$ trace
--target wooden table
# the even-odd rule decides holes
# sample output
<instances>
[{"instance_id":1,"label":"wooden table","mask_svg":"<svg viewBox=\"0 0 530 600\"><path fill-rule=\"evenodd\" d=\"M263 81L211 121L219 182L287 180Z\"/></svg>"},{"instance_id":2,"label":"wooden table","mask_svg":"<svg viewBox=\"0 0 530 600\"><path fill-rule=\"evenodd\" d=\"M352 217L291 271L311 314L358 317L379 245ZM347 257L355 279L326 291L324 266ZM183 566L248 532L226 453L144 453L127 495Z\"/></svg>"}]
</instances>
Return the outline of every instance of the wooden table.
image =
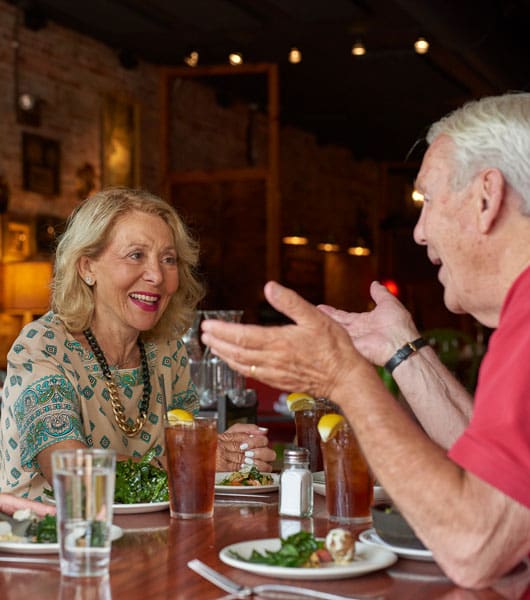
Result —
<instances>
[{"instance_id":1,"label":"wooden table","mask_svg":"<svg viewBox=\"0 0 530 600\"><path fill-rule=\"evenodd\" d=\"M115 515L114 522L125 530L123 537L113 543L110 576L106 579L61 579L58 567L20 567L0 562L0 600L119 600L183 599L202 600L226 598L226 594L190 570L185 564L196 557L241 583L251 585L279 580L251 574L225 565L218 557L219 551L226 545L244 540L274 537L286 532L292 521L278 518L278 494L272 494L267 498L255 499L216 497L214 519L189 521L170 519L168 511L135 515ZM435 563L401 559L385 570L345 580L300 582L284 580L280 581L356 597L416 600L491 600L503 598L522 598L530 580L530 570L527 564L521 565L491 589L474 592L459 588L447 579ZM312 529L316 535L323 536L335 524L328 521L323 498L315 494L315 517L300 521L304 529Z\"/></svg>"}]
</instances>

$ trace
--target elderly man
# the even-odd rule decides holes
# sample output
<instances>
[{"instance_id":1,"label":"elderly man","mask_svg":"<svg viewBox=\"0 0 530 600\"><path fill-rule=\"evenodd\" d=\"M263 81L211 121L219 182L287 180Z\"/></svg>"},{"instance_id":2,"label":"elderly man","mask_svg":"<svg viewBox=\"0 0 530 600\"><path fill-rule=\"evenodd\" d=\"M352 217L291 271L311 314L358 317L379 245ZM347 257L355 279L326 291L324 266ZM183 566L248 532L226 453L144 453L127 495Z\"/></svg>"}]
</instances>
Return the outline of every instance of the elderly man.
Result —
<instances>
[{"instance_id":1,"label":"elderly man","mask_svg":"<svg viewBox=\"0 0 530 600\"><path fill-rule=\"evenodd\" d=\"M264 290L271 305L292 319L295 324L268 328L205 321L202 340L233 367L277 387L328 397L339 405L353 427L373 471L448 576L461 586L476 588L487 587L530 553L530 546L530 326L530 94L509 94L468 104L433 125L427 137L429 144L416 183L425 200L414 234L416 243L426 246L429 259L439 267L438 277L444 288L444 302L451 311L469 314L495 330L482 364L474 402L442 366L431 348L418 341L418 330L402 305L375 282L370 291L377 306L371 313L349 314L326 307L314 308L292 291L270 281ZM371 363L388 366L424 428L418 426L385 388Z\"/></svg>"}]
</instances>

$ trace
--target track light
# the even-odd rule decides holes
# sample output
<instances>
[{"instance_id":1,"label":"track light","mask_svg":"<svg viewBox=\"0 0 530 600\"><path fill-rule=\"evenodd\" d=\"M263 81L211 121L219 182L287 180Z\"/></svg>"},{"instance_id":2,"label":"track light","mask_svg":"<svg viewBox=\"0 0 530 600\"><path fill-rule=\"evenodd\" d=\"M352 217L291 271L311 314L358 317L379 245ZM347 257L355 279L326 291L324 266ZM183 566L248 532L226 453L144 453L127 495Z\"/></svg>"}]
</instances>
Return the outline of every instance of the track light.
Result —
<instances>
[{"instance_id":1,"label":"track light","mask_svg":"<svg viewBox=\"0 0 530 600\"><path fill-rule=\"evenodd\" d=\"M295 64L299 64L302 60L302 54L300 50L296 47L292 47L290 50L288 59L290 63Z\"/></svg>"},{"instance_id":2,"label":"track light","mask_svg":"<svg viewBox=\"0 0 530 600\"><path fill-rule=\"evenodd\" d=\"M230 65L234 66L238 66L243 64L243 57L241 53L237 52L233 52L229 54L229 61Z\"/></svg>"},{"instance_id":3,"label":"track light","mask_svg":"<svg viewBox=\"0 0 530 600\"><path fill-rule=\"evenodd\" d=\"M196 51L192 51L184 57L184 63L189 66L191 67L195 67L198 65L199 61L199 53Z\"/></svg>"},{"instance_id":4,"label":"track light","mask_svg":"<svg viewBox=\"0 0 530 600\"><path fill-rule=\"evenodd\" d=\"M353 56L362 56L366 54L366 48L362 40L357 40L353 46L351 51Z\"/></svg>"},{"instance_id":5,"label":"track light","mask_svg":"<svg viewBox=\"0 0 530 600\"><path fill-rule=\"evenodd\" d=\"M427 53L429 49L429 42L423 37L418 37L416 41L414 43L414 48L417 54L418 54L422 55Z\"/></svg>"}]
</instances>

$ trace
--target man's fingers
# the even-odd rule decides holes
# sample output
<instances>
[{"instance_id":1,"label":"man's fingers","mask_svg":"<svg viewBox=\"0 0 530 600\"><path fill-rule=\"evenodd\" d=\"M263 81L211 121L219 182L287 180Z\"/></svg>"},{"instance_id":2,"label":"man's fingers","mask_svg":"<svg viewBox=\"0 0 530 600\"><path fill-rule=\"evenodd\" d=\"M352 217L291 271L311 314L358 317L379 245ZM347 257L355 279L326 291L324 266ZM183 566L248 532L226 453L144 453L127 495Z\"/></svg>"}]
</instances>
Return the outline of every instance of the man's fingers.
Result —
<instances>
[{"instance_id":1,"label":"man's fingers","mask_svg":"<svg viewBox=\"0 0 530 600\"><path fill-rule=\"evenodd\" d=\"M288 317L297 324L301 325L314 322L315 318L321 317L323 319L323 315L316 310L315 306L305 300L298 294L292 290L281 285L274 281L269 281L264 288L266 298L274 308Z\"/></svg>"}]
</instances>

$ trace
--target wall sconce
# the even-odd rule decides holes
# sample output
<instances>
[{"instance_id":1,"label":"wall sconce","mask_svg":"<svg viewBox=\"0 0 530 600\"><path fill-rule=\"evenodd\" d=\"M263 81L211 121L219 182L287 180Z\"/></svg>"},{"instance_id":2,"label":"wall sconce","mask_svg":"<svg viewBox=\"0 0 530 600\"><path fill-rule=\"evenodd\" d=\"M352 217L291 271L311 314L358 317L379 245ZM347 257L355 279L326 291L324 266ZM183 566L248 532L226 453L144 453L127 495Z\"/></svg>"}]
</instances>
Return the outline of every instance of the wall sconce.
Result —
<instances>
[{"instance_id":1,"label":"wall sconce","mask_svg":"<svg viewBox=\"0 0 530 600\"><path fill-rule=\"evenodd\" d=\"M16 98L16 105L17 121L21 124L37 127L41 125L41 110L42 100L35 95L27 92L23 92L18 94Z\"/></svg>"}]
</instances>

